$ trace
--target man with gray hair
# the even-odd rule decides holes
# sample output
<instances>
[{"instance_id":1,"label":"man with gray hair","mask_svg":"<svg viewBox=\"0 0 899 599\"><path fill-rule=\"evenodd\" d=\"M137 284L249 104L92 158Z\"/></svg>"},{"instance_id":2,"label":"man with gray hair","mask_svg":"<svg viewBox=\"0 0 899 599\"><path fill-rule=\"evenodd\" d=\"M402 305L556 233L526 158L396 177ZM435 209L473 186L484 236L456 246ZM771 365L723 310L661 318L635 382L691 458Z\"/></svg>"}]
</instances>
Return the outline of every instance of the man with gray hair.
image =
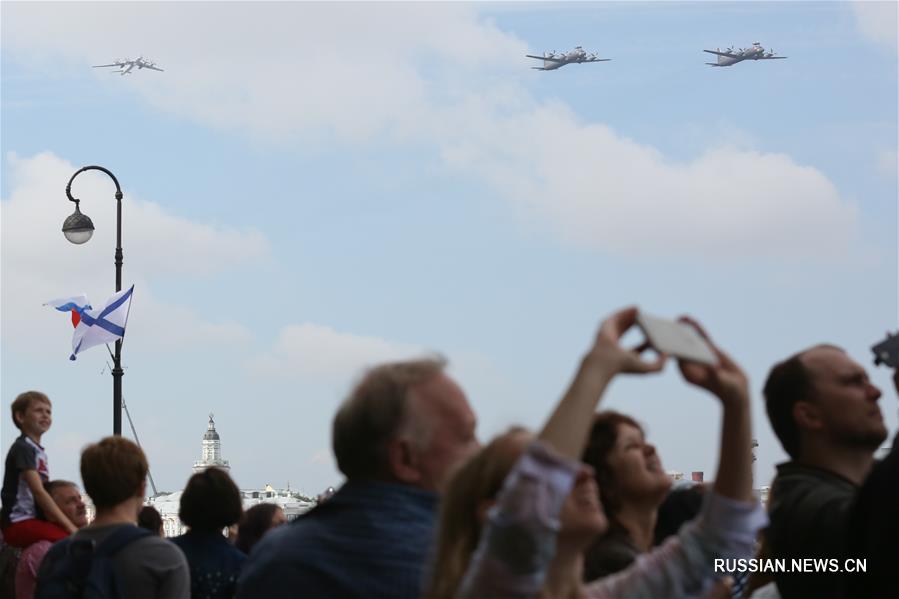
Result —
<instances>
[{"instance_id":1,"label":"man with gray hair","mask_svg":"<svg viewBox=\"0 0 899 599\"><path fill-rule=\"evenodd\" d=\"M41 540L31 545L22 551L16 570L15 581L15 599L31 599L34 595L38 570L44 557L53 544L47 540ZM86 508L79 489L76 483L66 480L56 479L45 484L44 488L65 516L79 529L87 526L87 519Z\"/></svg>"},{"instance_id":2,"label":"man with gray hair","mask_svg":"<svg viewBox=\"0 0 899 599\"><path fill-rule=\"evenodd\" d=\"M312 597L420 597L423 572L433 534L438 496L451 469L480 447L474 435L476 419L461 388L444 372L444 359L423 359L382 365L369 370L337 411L333 424L332 443L338 467L348 480L332 497L289 525L272 532L257 545L243 568L237 597L293 597L298 593Z\"/></svg>"}]
</instances>

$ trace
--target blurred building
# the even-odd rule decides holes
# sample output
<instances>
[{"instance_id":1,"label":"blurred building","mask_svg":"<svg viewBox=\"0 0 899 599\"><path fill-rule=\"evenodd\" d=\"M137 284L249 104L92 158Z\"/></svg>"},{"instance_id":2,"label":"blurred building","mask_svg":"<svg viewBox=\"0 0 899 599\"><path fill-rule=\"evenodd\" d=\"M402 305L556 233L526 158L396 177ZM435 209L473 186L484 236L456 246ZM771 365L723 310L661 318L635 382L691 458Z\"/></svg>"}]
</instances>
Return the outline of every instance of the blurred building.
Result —
<instances>
[{"instance_id":1,"label":"blurred building","mask_svg":"<svg viewBox=\"0 0 899 599\"><path fill-rule=\"evenodd\" d=\"M288 520L292 520L316 505L317 500L291 488L288 481L286 489L277 489L268 483L263 489L241 490L244 511L259 503L274 503L282 508ZM148 499L145 504L154 506L161 514L166 537L177 536L186 532L186 528L178 516L182 491L172 493L162 492ZM207 429L202 438L202 458L194 463L192 470L196 473L214 466L230 472L230 463L222 458L221 439L215 428L213 414L210 414Z\"/></svg>"}]
</instances>

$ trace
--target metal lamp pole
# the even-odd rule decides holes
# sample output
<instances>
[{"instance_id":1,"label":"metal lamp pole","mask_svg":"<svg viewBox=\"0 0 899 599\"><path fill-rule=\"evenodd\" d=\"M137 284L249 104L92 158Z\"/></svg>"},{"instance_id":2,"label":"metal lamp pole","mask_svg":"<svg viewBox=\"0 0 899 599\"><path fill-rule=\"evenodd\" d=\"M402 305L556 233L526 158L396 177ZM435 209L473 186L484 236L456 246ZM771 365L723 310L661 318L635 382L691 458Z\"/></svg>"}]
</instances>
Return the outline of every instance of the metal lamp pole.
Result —
<instances>
[{"instance_id":1,"label":"metal lamp pole","mask_svg":"<svg viewBox=\"0 0 899 599\"><path fill-rule=\"evenodd\" d=\"M116 292L121 291L121 281L123 258L121 239L122 192L118 181L112 172L101 166L85 166L74 173L66 186L66 194L69 200L75 203L75 212L65 220L62 229L65 236L69 241L75 244L82 244L88 241L92 236L94 229L91 219L80 212L79 205L80 200L72 196L71 191L72 182L80 173L91 170L98 170L109 176L115 184L116 188L115 197L117 205L115 265L116 271ZM117 339L115 343L114 362L112 371L113 383L113 435L121 435L122 393L122 377L124 373L121 364L121 339Z\"/></svg>"}]
</instances>

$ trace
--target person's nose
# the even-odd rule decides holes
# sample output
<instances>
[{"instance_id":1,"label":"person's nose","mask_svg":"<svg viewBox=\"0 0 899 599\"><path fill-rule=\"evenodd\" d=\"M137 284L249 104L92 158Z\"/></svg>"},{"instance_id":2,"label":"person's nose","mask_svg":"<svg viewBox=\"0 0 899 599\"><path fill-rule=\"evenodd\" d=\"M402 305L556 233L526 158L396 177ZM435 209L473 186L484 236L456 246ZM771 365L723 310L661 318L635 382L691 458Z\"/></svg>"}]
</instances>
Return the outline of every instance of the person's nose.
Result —
<instances>
[{"instance_id":1,"label":"person's nose","mask_svg":"<svg viewBox=\"0 0 899 599\"><path fill-rule=\"evenodd\" d=\"M882 393L878 387L872 384L868 383L867 387L868 397L873 401L877 401L882 395Z\"/></svg>"}]
</instances>

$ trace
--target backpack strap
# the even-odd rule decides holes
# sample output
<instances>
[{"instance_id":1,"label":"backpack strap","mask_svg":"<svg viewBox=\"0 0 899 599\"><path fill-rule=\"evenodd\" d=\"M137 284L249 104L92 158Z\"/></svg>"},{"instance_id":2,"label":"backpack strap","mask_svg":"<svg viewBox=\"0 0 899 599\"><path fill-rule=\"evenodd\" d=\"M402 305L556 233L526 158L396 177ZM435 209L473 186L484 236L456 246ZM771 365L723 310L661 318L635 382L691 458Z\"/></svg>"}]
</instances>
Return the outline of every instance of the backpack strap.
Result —
<instances>
[{"instance_id":1,"label":"backpack strap","mask_svg":"<svg viewBox=\"0 0 899 599\"><path fill-rule=\"evenodd\" d=\"M132 525L127 525L121 527L109 535L101 542L93 547L92 561L88 567L90 573L85 580L84 597L110 599L128 596L122 588L119 575L112 562L115 554L129 544L139 539L152 535L151 531Z\"/></svg>"},{"instance_id":2,"label":"backpack strap","mask_svg":"<svg viewBox=\"0 0 899 599\"><path fill-rule=\"evenodd\" d=\"M106 557L114 555L120 550L132 542L145 537L153 535L150 531L133 525L128 526L123 526L111 534L99 544L97 546L94 552L94 557Z\"/></svg>"}]
</instances>

